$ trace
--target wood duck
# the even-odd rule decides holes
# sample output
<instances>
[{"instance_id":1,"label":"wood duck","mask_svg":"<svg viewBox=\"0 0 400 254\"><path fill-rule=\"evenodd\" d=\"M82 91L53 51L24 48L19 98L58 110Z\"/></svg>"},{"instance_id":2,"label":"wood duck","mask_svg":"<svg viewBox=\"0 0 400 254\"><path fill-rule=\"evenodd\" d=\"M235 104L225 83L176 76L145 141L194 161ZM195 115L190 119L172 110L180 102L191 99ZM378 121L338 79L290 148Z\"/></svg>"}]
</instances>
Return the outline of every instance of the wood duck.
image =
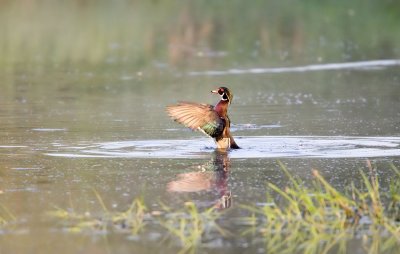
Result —
<instances>
[{"instance_id":1,"label":"wood duck","mask_svg":"<svg viewBox=\"0 0 400 254\"><path fill-rule=\"evenodd\" d=\"M230 132L230 120L227 113L229 106L233 99L233 95L227 87L220 87L216 90L212 90L211 93L218 94L220 95L221 99L215 106L190 102L180 102L176 105L171 105L166 108L167 112L172 119L194 130L199 130L211 137L215 140L218 149L238 149L240 148L236 143Z\"/></svg>"}]
</instances>

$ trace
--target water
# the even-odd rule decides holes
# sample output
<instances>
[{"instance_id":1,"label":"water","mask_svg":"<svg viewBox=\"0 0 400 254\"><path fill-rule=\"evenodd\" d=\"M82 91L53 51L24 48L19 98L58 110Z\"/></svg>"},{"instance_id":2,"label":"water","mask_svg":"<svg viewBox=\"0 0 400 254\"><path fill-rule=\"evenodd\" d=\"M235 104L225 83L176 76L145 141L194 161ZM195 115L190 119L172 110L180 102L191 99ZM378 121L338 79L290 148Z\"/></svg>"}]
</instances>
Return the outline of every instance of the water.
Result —
<instances>
[{"instance_id":1,"label":"water","mask_svg":"<svg viewBox=\"0 0 400 254\"><path fill-rule=\"evenodd\" d=\"M393 176L392 164L400 169L400 66L399 9L396 1L336 1L332 4L313 1L256 1L246 5L238 0L229 6L220 1L167 1L128 1L33 1L21 3L10 1L0 5L0 29L3 33L0 48L0 253L178 253L182 247L177 238L167 238L167 231L159 225L158 217L169 219L193 202L201 211L214 206L220 213L219 224L233 233L225 238L215 232L206 232L199 247L199 253L267 253L261 234L242 236L250 225L242 220L246 214L240 205L259 207L266 204L267 182L283 188L289 183L279 164L283 163L293 175L303 180L306 187L312 184L312 169L316 169L339 191L346 192L348 185L363 186L359 170L369 173L368 160L376 167L381 190L387 193ZM219 99L209 91L222 85L229 87L235 95L229 113L232 123L232 133L241 149L219 154L212 140L200 133L191 131L169 119L164 108L181 100L215 104ZM96 227L79 233L70 231L72 222L50 216L49 212L64 210L102 221L111 213L126 211L136 197L141 197L155 218L146 218L146 229L137 236L111 224L107 231ZM365 253L369 245L365 245L364 232L358 232L347 243L348 253ZM164 204L170 208L169 213L163 210Z\"/></svg>"},{"instance_id":2,"label":"water","mask_svg":"<svg viewBox=\"0 0 400 254\"><path fill-rule=\"evenodd\" d=\"M107 75L95 69L74 71L60 69L55 73L30 72L8 75L14 85L5 87L1 95L1 142L0 146L1 166L1 187L0 202L18 219L2 231L1 244L2 252L52 252L60 246L70 246L57 250L62 253L81 252L106 253L109 248L114 254L128 250L143 251L146 244L152 244L151 251L159 251L166 246L151 243L160 239L156 232L143 235L139 242L125 233L109 232L106 237L94 233L79 235L63 232L63 226L45 215L56 207L97 214L101 209L93 190L97 191L109 209L122 211L127 208L135 197L141 196L152 210L160 210L160 201L176 208L183 207L185 202L194 201L200 208L229 206L232 214L223 215L226 220L234 219L239 204L259 204L265 202L266 183L271 182L283 187L287 182L276 161L281 160L292 173L307 181L312 180L311 169L319 169L329 182L339 189L361 181L358 169L366 169L366 159L372 160L377 166L380 179L384 187L391 178L390 163L400 166L399 110L400 106L398 81L399 66L380 66L379 69L345 69L266 74L247 73L214 77L209 75L192 77L190 73L174 72L154 77L149 74L127 80L126 75L118 70L108 70ZM208 92L221 84L229 86L235 94L230 113L233 124L232 131L242 149L227 153L222 158L215 154L213 141L199 133L188 130L170 120L165 112L165 106L181 99L215 104L219 100ZM218 238L208 243L210 252L256 250L245 248L247 242ZM171 242L167 249L172 253L179 249L179 244ZM238 224L234 230L241 230Z\"/></svg>"},{"instance_id":3,"label":"water","mask_svg":"<svg viewBox=\"0 0 400 254\"><path fill-rule=\"evenodd\" d=\"M338 158L381 157L400 156L400 151L399 147L400 141L400 137L323 137L319 136L313 137L290 136L286 137L278 136L271 137L261 136L252 136L250 137L236 137L241 143L241 150L234 150L229 153L229 158L284 158L288 157L313 158ZM58 143L54 144L54 152L47 153L46 155L58 157L81 158L189 158L201 158L207 157L208 153L214 149L210 139L203 139L171 140L147 140L115 142L109 142L76 146L68 146Z\"/></svg>"}]
</instances>

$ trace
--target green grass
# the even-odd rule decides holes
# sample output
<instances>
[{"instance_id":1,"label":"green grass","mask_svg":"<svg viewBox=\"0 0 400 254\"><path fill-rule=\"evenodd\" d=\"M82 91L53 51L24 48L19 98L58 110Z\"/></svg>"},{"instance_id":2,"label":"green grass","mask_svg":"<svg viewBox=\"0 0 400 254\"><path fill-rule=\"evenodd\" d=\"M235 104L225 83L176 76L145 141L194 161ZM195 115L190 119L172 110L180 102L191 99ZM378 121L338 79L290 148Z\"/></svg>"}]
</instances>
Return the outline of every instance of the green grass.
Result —
<instances>
[{"instance_id":1,"label":"green grass","mask_svg":"<svg viewBox=\"0 0 400 254\"><path fill-rule=\"evenodd\" d=\"M194 252L197 247L201 246L202 238L207 234L211 234L214 232L218 232L222 236L226 237L229 233L221 228L217 223L217 219L222 215L213 208L210 208L203 211L200 211L193 202L187 202L181 211L171 212L163 219L158 220L162 226L167 229L167 238L169 235L178 239L182 248L180 253Z\"/></svg>"},{"instance_id":2,"label":"green grass","mask_svg":"<svg viewBox=\"0 0 400 254\"><path fill-rule=\"evenodd\" d=\"M0 205L0 227L2 226L6 226L8 224L13 221L16 221L16 217L14 215L8 208L1 204Z\"/></svg>"},{"instance_id":3,"label":"green grass","mask_svg":"<svg viewBox=\"0 0 400 254\"><path fill-rule=\"evenodd\" d=\"M282 169L290 180L290 185L283 190L272 184L267 185L276 195L268 195L266 206L260 207L242 206L253 213L248 219L257 218L252 227L243 233L250 234L263 235L267 252L292 253L326 253L333 251L345 252L347 241L355 239L356 235L362 236L364 247L374 253L385 252L389 250L393 251L400 243L400 230L398 193L394 192L400 187L400 173L394 169L395 176L391 186L392 191L384 197L390 202L388 206L383 205L377 177L368 177L360 171L364 186L360 189L351 186L349 195L344 194L333 188L316 170L312 171L315 179L311 188L303 186L302 182L291 175L282 163Z\"/></svg>"},{"instance_id":4,"label":"green grass","mask_svg":"<svg viewBox=\"0 0 400 254\"><path fill-rule=\"evenodd\" d=\"M281 168L289 180L289 184L283 189L269 182L265 205L252 205L236 204L235 209L242 215L231 218L226 214L213 208L199 208L192 202L188 202L181 208L173 208L160 203L162 209L158 211L151 211L147 208L142 199L135 199L129 209L123 212L113 212L108 210L99 195L95 193L103 210L103 214L99 217L94 217L89 214L79 214L59 209L50 213L58 219L67 222L68 228L71 232L82 232L86 230L111 230L122 225L132 234L140 237L144 231L154 229L163 234L163 240L168 239L177 246L181 248L181 253L194 252L198 249L204 247L204 242L211 238L236 239L247 239L262 244L267 253L346 253L349 241L358 241L362 247L369 253L393 253L400 245L400 191L400 171L392 165L393 176L389 191L382 192L373 166L369 163L370 171L368 175L360 171L360 176L363 180L363 185L357 189L353 184L347 187L348 191L344 193L337 190L322 177L317 170L313 170L314 179L311 186L305 186L299 178L294 177L284 165L280 162ZM226 221L238 226L228 230L221 225L226 225Z\"/></svg>"},{"instance_id":5,"label":"green grass","mask_svg":"<svg viewBox=\"0 0 400 254\"><path fill-rule=\"evenodd\" d=\"M89 212L79 212L72 209L66 210L68 209L57 208L54 210L47 213L50 217L56 218L60 221L65 223L64 227L68 232L79 233L83 232L108 231L112 229L117 229L129 232L133 235L139 234L146 224L145 218L148 210L141 198L135 198L129 208L125 211L121 212L115 211L111 211L107 208L99 194L95 190L94 192L102 208L102 212L100 216L93 215Z\"/></svg>"}]
</instances>

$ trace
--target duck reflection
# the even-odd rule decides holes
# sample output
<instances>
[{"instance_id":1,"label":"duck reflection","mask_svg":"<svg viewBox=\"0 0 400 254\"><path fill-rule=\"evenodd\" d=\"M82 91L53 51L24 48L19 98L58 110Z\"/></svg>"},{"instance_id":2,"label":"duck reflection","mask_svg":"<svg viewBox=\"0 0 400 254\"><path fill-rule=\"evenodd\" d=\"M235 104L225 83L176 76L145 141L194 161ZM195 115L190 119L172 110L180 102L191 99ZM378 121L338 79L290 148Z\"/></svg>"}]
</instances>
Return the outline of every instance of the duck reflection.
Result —
<instances>
[{"instance_id":1,"label":"duck reflection","mask_svg":"<svg viewBox=\"0 0 400 254\"><path fill-rule=\"evenodd\" d=\"M176 179L168 183L167 188L168 192L184 192L188 193L191 192L210 191L215 193L219 198L214 202L214 207L218 209L225 209L231 207L232 195L228 185L230 162L227 151L216 150L212 155L212 157L210 161L198 167L201 170L192 172L179 174L177 175Z\"/></svg>"}]
</instances>

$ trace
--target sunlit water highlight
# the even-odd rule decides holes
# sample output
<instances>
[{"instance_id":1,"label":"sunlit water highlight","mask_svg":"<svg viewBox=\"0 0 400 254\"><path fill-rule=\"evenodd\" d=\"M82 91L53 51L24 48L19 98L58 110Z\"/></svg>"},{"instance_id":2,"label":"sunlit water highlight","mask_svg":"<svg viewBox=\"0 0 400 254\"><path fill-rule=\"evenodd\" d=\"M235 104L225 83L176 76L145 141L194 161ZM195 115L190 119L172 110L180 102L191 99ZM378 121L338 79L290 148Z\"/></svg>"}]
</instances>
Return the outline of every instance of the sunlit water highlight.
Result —
<instances>
[{"instance_id":1,"label":"sunlit water highlight","mask_svg":"<svg viewBox=\"0 0 400 254\"><path fill-rule=\"evenodd\" d=\"M301 158L339 158L382 157L400 156L400 137L368 137L322 136L247 136L245 137L236 137L237 143L243 148L238 150L232 150L230 153L230 158L288 158L292 157ZM54 146L54 151L45 153L46 155L51 156L75 158L84 157L103 158L192 158L207 157L215 147L211 140L206 138L196 138L184 140L145 140L123 141L106 142L84 145L74 145L68 144Z\"/></svg>"},{"instance_id":2,"label":"sunlit water highlight","mask_svg":"<svg viewBox=\"0 0 400 254\"><path fill-rule=\"evenodd\" d=\"M319 64L302 66L290 67L264 68L238 69L232 69L220 71L205 71L199 72L193 71L188 73L189 76L203 76L201 75L210 76L230 75L249 74L277 73L301 72L316 71L333 70L354 69L367 70L380 69L385 67L396 66L400 66L400 59L388 59L384 60L380 60L360 61L356 62L336 63Z\"/></svg>"}]
</instances>

